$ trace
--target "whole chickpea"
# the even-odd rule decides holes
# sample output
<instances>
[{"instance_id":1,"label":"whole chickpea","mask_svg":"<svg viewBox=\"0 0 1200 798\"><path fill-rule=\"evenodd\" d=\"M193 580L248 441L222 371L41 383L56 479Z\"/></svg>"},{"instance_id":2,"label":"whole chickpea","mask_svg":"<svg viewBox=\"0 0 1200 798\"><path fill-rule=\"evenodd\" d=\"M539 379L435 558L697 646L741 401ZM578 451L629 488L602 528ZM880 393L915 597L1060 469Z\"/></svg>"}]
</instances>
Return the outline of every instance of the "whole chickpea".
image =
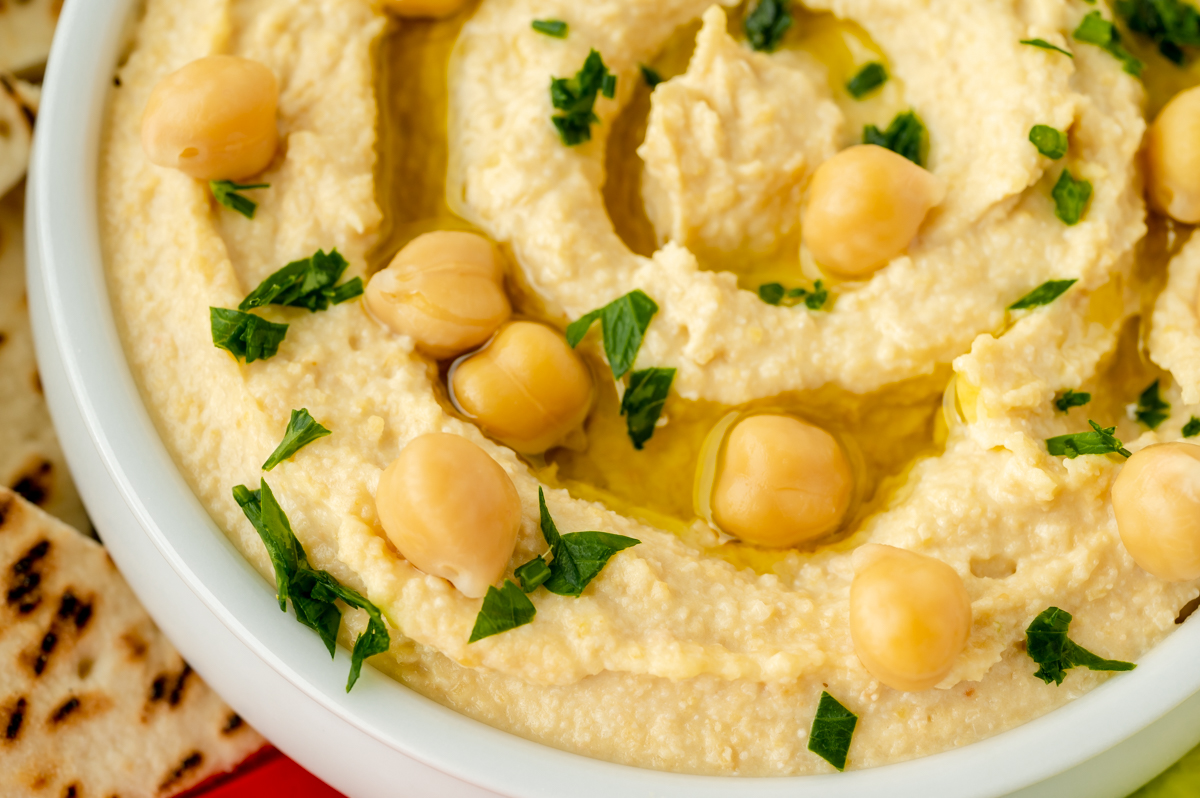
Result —
<instances>
[{"instance_id":1,"label":"whole chickpea","mask_svg":"<svg viewBox=\"0 0 1200 798\"><path fill-rule=\"evenodd\" d=\"M1136 563L1152 575L1168 581L1188 581L1200 577L1200 446L1181 442L1172 442L1149 446L1133 454L1124 465L1112 488L1112 504L1121 540Z\"/></svg>"},{"instance_id":2,"label":"whole chickpea","mask_svg":"<svg viewBox=\"0 0 1200 798\"><path fill-rule=\"evenodd\" d=\"M852 496L854 480L846 454L836 439L825 430L790 416L766 414L751 416L737 423L729 433L714 482L711 504L714 520L721 529L747 542L768 547L789 547L809 542L834 531L844 518Z\"/></svg>"},{"instance_id":3,"label":"whole chickpea","mask_svg":"<svg viewBox=\"0 0 1200 798\"><path fill-rule=\"evenodd\" d=\"M593 382L587 366L558 331L534 322L517 321L504 326L488 346L457 365L450 379L455 401L486 433L522 453L536 454L555 446L583 423L591 406L593 395Z\"/></svg>"},{"instance_id":4,"label":"whole chickpea","mask_svg":"<svg viewBox=\"0 0 1200 798\"><path fill-rule=\"evenodd\" d=\"M868 544L857 550L854 556L856 574L850 589L850 630L856 653L864 666L875 679L897 690L914 691L929 689L944 679L965 647L972 623L970 600L960 577L954 569L937 559L889 546Z\"/></svg>"},{"instance_id":5,"label":"whole chickpea","mask_svg":"<svg viewBox=\"0 0 1200 798\"><path fill-rule=\"evenodd\" d=\"M510 477L483 449L459 435L432 432L412 440L382 474L376 492L376 508L385 533L403 556L421 571L449 580L464 596L480 598L500 579L513 553L521 520L521 503Z\"/></svg>"},{"instance_id":6,"label":"whole chickpea","mask_svg":"<svg viewBox=\"0 0 1200 798\"><path fill-rule=\"evenodd\" d=\"M1200 87L1194 87L1178 94L1162 109L1146 134L1144 153L1146 172L1146 191L1151 205L1158 211L1187 224L1200 223Z\"/></svg>"},{"instance_id":7,"label":"whole chickpea","mask_svg":"<svg viewBox=\"0 0 1200 798\"><path fill-rule=\"evenodd\" d=\"M194 61L161 80L152 91L143 115L141 135L143 148L149 160L159 166L174 168L200 180L239 180L258 173L266 168L276 153L278 138L276 116L279 92L276 78L270 69L260 62L228 55L215 55Z\"/></svg>"},{"instance_id":8,"label":"whole chickpea","mask_svg":"<svg viewBox=\"0 0 1200 798\"><path fill-rule=\"evenodd\" d=\"M418 349L437 359L452 357L484 344L511 314L511 306L503 287L503 267L494 246L482 236L466 232L440 231L422 235L403 248L386 268L370 278L365 294L366 302L372 314L394 332L412 337Z\"/></svg>"},{"instance_id":9,"label":"whole chickpea","mask_svg":"<svg viewBox=\"0 0 1200 798\"><path fill-rule=\"evenodd\" d=\"M427 17L438 18L450 16L459 11L465 4L466 0L384 0L384 7L390 12L402 17Z\"/></svg>"},{"instance_id":10,"label":"whole chickpea","mask_svg":"<svg viewBox=\"0 0 1200 798\"><path fill-rule=\"evenodd\" d=\"M856 145L843 150L818 167L812 179L807 200L802 213L801 238L819 265L830 272L850 278L865 278L882 267L906 249L919 230L928 212L942 200L945 192L942 180L900 155L877 145Z\"/></svg>"}]
</instances>

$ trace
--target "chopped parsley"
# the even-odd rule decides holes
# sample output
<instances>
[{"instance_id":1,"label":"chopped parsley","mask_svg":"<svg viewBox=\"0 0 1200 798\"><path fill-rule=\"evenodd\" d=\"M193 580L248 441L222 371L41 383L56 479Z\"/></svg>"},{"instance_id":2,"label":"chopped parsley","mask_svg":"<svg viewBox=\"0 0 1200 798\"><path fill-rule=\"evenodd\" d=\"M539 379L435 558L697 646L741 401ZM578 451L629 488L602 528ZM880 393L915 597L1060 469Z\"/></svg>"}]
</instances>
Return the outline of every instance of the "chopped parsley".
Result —
<instances>
[{"instance_id":1,"label":"chopped parsley","mask_svg":"<svg viewBox=\"0 0 1200 798\"><path fill-rule=\"evenodd\" d=\"M1092 184L1086 180L1075 180L1067 169L1064 169L1052 190L1051 195L1055 203L1055 215L1068 226L1072 226L1079 222L1085 211L1092 194Z\"/></svg>"},{"instance_id":2,"label":"chopped parsley","mask_svg":"<svg viewBox=\"0 0 1200 798\"><path fill-rule=\"evenodd\" d=\"M1054 160L1061 159L1066 153L1068 149L1068 138L1066 133L1050 126L1039 124L1032 127L1029 134L1029 139L1034 145L1040 154Z\"/></svg>"},{"instance_id":3,"label":"chopped parsley","mask_svg":"<svg viewBox=\"0 0 1200 798\"><path fill-rule=\"evenodd\" d=\"M1075 283L1077 279L1053 280L1044 283L1009 306L1007 310L1022 310L1049 304L1060 296Z\"/></svg>"},{"instance_id":4,"label":"chopped parsley","mask_svg":"<svg viewBox=\"0 0 1200 798\"><path fill-rule=\"evenodd\" d=\"M1068 389L1057 397L1054 402L1055 406L1060 412L1067 413L1070 409L1083 406L1089 403L1092 398L1091 394L1086 392L1075 392L1074 390Z\"/></svg>"},{"instance_id":5,"label":"chopped parsley","mask_svg":"<svg viewBox=\"0 0 1200 798\"><path fill-rule=\"evenodd\" d=\"M650 67L643 64L640 67L641 74L647 86L652 90L662 83L663 79L659 72Z\"/></svg>"},{"instance_id":6,"label":"chopped parsley","mask_svg":"<svg viewBox=\"0 0 1200 798\"><path fill-rule=\"evenodd\" d=\"M642 450L646 441L652 438L676 373L675 368L652 368L635 371L630 375L630 383L623 396L620 409L621 415L626 417L628 434L636 450Z\"/></svg>"},{"instance_id":7,"label":"chopped parsley","mask_svg":"<svg viewBox=\"0 0 1200 798\"><path fill-rule=\"evenodd\" d=\"M632 367L643 340L645 332L658 309L658 305L640 289L636 289L601 308L590 312L566 327L566 339L572 348L576 347L596 320L601 321L605 353L614 377L619 379Z\"/></svg>"},{"instance_id":8,"label":"chopped parsley","mask_svg":"<svg viewBox=\"0 0 1200 798\"><path fill-rule=\"evenodd\" d=\"M1020 40L1020 43L1059 53L1065 55L1070 58L1074 58L1074 54L1067 50L1057 46L1041 38Z\"/></svg>"},{"instance_id":9,"label":"chopped parsley","mask_svg":"<svg viewBox=\"0 0 1200 798\"><path fill-rule=\"evenodd\" d=\"M550 94L553 107L561 112L551 118L565 146L575 146L591 139L591 124L600 122L593 110L598 93L610 99L615 96L616 76L609 72L599 52L593 49L576 75L571 78L551 78Z\"/></svg>"},{"instance_id":10,"label":"chopped parsley","mask_svg":"<svg viewBox=\"0 0 1200 798\"><path fill-rule=\"evenodd\" d=\"M1045 440L1049 453L1054 456L1064 456L1070 460L1082 455L1103 455L1117 453L1127 458L1132 455L1115 436L1115 427L1104 428L1090 419L1089 424L1094 431L1059 436Z\"/></svg>"},{"instance_id":11,"label":"chopped parsley","mask_svg":"<svg viewBox=\"0 0 1200 798\"><path fill-rule=\"evenodd\" d=\"M210 307L210 319L212 339L215 346L227 350L237 359L244 359L246 363L269 358L275 355L287 332L288 325L270 322L256 315L235 310Z\"/></svg>"},{"instance_id":12,"label":"chopped parsley","mask_svg":"<svg viewBox=\"0 0 1200 798\"><path fill-rule=\"evenodd\" d=\"M744 30L748 40L754 50L770 52L777 48L784 35L793 23L788 1L782 0L759 0L753 11L744 19Z\"/></svg>"},{"instance_id":13,"label":"chopped parsley","mask_svg":"<svg viewBox=\"0 0 1200 798\"><path fill-rule=\"evenodd\" d=\"M1040 666L1034 675L1048 684L1052 682L1060 686L1065 676L1065 671L1075 667L1085 667L1094 671L1131 671L1137 666L1133 663L1103 659L1073 642L1067 635L1073 615L1056 607L1049 607L1032 621L1026 631L1027 654Z\"/></svg>"},{"instance_id":14,"label":"chopped parsley","mask_svg":"<svg viewBox=\"0 0 1200 798\"><path fill-rule=\"evenodd\" d=\"M363 293L362 279L357 277L340 285L335 285L349 265L335 248L328 254L319 249L312 257L290 263L270 275L243 300L238 309L245 311L267 305L275 305L306 308L312 312L321 311L359 296Z\"/></svg>"},{"instance_id":15,"label":"chopped parsley","mask_svg":"<svg viewBox=\"0 0 1200 798\"><path fill-rule=\"evenodd\" d=\"M1161 398L1159 390L1160 385L1159 380L1155 380L1151 385L1147 387L1139 397L1136 408L1135 415L1136 420L1152 430L1156 428L1169 417L1170 404Z\"/></svg>"},{"instance_id":16,"label":"chopped parsley","mask_svg":"<svg viewBox=\"0 0 1200 798\"><path fill-rule=\"evenodd\" d=\"M562 39L567 37L569 30L568 22L560 20L534 20L531 26L533 30L551 37Z\"/></svg>"},{"instance_id":17,"label":"chopped parsley","mask_svg":"<svg viewBox=\"0 0 1200 798\"><path fill-rule=\"evenodd\" d=\"M925 127L917 115L911 111L898 114L884 132L874 125L864 126L863 143L879 145L899 154L920 166L924 166L921 153L926 137Z\"/></svg>"},{"instance_id":18,"label":"chopped parsley","mask_svg":"<svg viewBox=\"0 0 1200 798\"><path fill-rule=\"evenodd\" d=\"M269 472L280 463L288 459L306 445L320 438L331 434L331 431L315 421L306 409L292 410L289 422L282 441L262 466L262 470Z\"/></svg>"},{"instance_id":19,"label":"chopped parsley","mask_svg":"<svg viewBox=\"0 0 1200 798\"><path fill-rule=\"evenodd\" d=\"M823 690L809 736L808 749L827 761L839 771L844 771L847 755L858 718L827 692Z\"/></svg>"},{"instance_id":20,"label":"chopped parsley","mask_svg":"<svg viewBox=\"0 0 1200 798\"><path fill-rule=\"evenodd\" d=\"M256 214L257 204L237 192L269 188L271 184L238 184L232 181L224 180L222 181L209 181L210 189L214 197L219 204L240 214L252 220Z\"/></svg>"},{"instance_id":21,"label":"chopped parsley","mask_svg":"<svg viewBox=\"0 0 1200 798\"><path fill-rule=\"evenodd\" d=\"M259 491L252 491L240 484L232 490L235 499L260 536L268 552L276 575L277 595L281 610L286 611L286 602L290 599L298 621L317 632L332 657L335 653L337 634L341 619L341 612L336 604L338 599L353 607L366 611L369 616L368 627L356 640L351 656L351 666L346 691L350 691L360 676L363 661L368 657L388 651L390 638L379 608L355 591L342 585L329 573L311 568L304 549L292 531L287 517L264 479Z\"/></svg>"},{"instance_id":22,"label":"chopped parsley","mask_svg":"<svg viewBox=\"0 0 1200 798\"><path fill-rule=\"evenodd\" d=\"M1192 4L1178 0L1118 0L1115 4L1116 10L1125 19L1131 31L1146 35L1156 43L1161 54L1176 65L1182 65L1186 59L1182 47L1200 47L1200 12Z\"/></svg>"},{"instance_id":23,"label":"chopped parsley","mask_svg":"<svg viewBox=\"0 0 1200 798\"><path fill-rule=\"evenodd\" d=\"M787 290L781 283L767 283L759 286L758 293L761 300L768 304L790 306L798 304L802 301L811 310L821 310L827 301L829 293L821 280L817 280L811 291L798 287Z\"/></svg>"},{"instance_id":24,"label":"chopped parsley","mask_svg":"<svg viewBox=\"0 0 1200 798\"><path fill-rule=\"evenodd\" d=\"M1191 438L1200 435L1200 418L1192 416L1190 420L1182 427L1182 436L1185 438Z\"/></svg>"},{"instance_id":25,"label":"chopped parsley","mask_svg":"<svg viewBox=\"0 0 1200 798\"><path fill-rule=\"evenodd\" d=\"M847 82L846 87L849 94L856 99L860 99L884 84L889 76L883 64L879 62L870 62L864 66Z\"/></svg>"},{"instance_id":26,"label":"chopped parsley","mask_svg":"<svg viewBox=\"0 0 1200 798\"><path fill-rule=\"evenodd\" d=\"M1124 72L1139 78L1144 67L1143 63L1126 50L1120 42L1120 33L1112 22L1104 19L1099 10L1090 13L1083 19L1073 35L1076 40L1099 46L1122 63Z\"/></svg>"},{"instance_id":27,"label":"chopped parsley","mask_svg":"<svg viewBox=\"0 0 1200 798\"><path fill-rule=\"evenodd\" d=\"M526 593L531 593L548 580L552 574L545 560L541 555L515 569L514 575L519 579L522 590Z\"/></svg>"},{"instance_id":28,"label":"chopped parsley","mask_svg":"<svg viewBox=\"0 0 1200 798\"><path fill-rule=\"evenodd\" d=\"M536 608L522 590L510 580L506 579L501 589L489 586L480 611L476 619L468 644L531 623L536 613Z\"/></svg>"}]
</instances>

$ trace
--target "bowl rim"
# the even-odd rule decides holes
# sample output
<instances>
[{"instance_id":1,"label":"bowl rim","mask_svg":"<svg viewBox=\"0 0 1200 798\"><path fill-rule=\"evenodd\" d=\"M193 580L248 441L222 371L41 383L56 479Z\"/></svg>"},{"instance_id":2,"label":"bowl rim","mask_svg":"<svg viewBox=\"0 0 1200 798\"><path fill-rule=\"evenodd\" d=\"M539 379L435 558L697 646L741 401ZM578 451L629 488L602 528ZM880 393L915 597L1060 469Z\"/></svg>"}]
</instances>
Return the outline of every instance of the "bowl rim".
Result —
<instances>
[{"instance_id":1,"label":"bowl rim","mask_svg":"<svg viewBox=\"0 0 1200 798\"><path fill-rule=\"evenodd\" d=\"M138 0L91 0L66 4L47 70L29 194L31 225L42 258L30 275L45 293L52 344L61 357L71 395L115 487L142 528L127 534L146 534L174 572L224 626L277 674L338 718L405 755L484 789L527 798L558 798L565 783L580 797L610 798L615 788L642 794L723 798L728 795L731 779L639 769L565 752L490 727L434 702L368 666L353 694L342 693L348 656L342 649L331 663L308 629L280 618L272 589L236 550L199 503L160 438L125 359L108 298L99 237L98 176L100 133L115 64ZM1112 679L1051 713L977 743L915 760L839 774L767 778L737 777L737 794L757 798L830 798L877 793L991 798L1028 787L1091 760L1156 721L1200 689L1200 624L1185 624L1141 659L1137 670Z\"/></svg>"}]
</instances>

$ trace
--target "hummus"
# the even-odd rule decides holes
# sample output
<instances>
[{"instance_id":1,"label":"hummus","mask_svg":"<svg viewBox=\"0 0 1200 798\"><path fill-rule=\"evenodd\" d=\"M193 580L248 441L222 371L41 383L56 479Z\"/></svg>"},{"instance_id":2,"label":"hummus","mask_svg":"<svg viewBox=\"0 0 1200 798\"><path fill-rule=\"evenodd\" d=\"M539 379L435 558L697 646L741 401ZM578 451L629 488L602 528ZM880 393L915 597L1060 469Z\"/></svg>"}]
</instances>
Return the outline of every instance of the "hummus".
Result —
<instances>
[{"instance_id":1,"label":"hummus","mask_svg":"<svg viewBox=\"0 0 1200 798\"><path fill-rule=\"evenodd\" d=\"M1194 312L1200 250L1183 249L1152 318L1151 354L1175 379L1161 381L1171 418L1151 432L1126 417L1123 406L1156 376L1136 359L1135 247L1147 231L1136 156L1144 129L1142 87L1105 50L1066 39L1090 6L1069 0L1032 3L810 0L795 26L865 40L886 57L891 83L865 104L844 95L848 66L817 44L754 54L727 33L726 11L709 0L486 0L448 23L387 23L369 0L149 0L111 100L101 155L102 232L116 319L147 404L188 481L219 526L268 580L273 572L266 550L229 491L256 482L293 409L304 407L333 433L270 472L270 482L310 560L378 605L393 630L391 651L371 661L412 688L483 722L559 748L632 765L703 774L780 775L830 771L805 745L823 689L859 716L848 766L866 768L958 747L1022 723L1089 691L1108 676L1075 668L1060 687L1034 679L1024 631L1051 604L1073 613L1072 640L1111 659L1135 660L1170 632L1197 584L1164 582L1139 569L1121 544L1108 495L1121 466L1115 457L1051 457L1044 439L1087 429L1088 417L1114 424L1130 450L1177 437L1200 399L1200 334ZM438 366L351 302L318 313L270 307L265 316L291 325L277 356L244 365L213 346L208 307L232 308L279 266L335 246L363 278L395 238L469 222L508 252L524 311L561 326L638 287L659 305L634 366L676 368L673 397L645 453L623 441L614 387L602 387L583 445L528 459L489 439L449 404ZM561 530L605 530L641 541L613 558L580 598L535 593L536 622L468 644L480 603L407 563L382 532L373 497L381 474L411 439L435 430L468 437L509 474L522 504L521 530L508 572L546 550L538 526L538 487ZM701 439L727 411L778 406L841 429L858 450L864 485L846 526L834 540L803 550L767 551L730 541L681 502L638 502L636 492L689 495ZM147 162L138 139L142 112L156 82L194 59L220 52L262 61L278 77L281 150L258 182L269 183L253 221L215 206L204 184ZM864 119L881 127L911 107L929 128L927 166L947 192L906 252L864 281L833 281L796 244L804 181L838 150L858 141ZM966 648L936 689L904 693L881 685L859 662L847 627L854 549L882 542L941 560L962 577L974 615ZM651 93L641 155L646 215L662 246L650 257L634 253L618 233L605 197L606 171L626 167L605 139L645 97L639 71L700 23L691 62ZM395 96L376 78L375 43L425 27L431 42L457 40L448 66L447 152L437 146L439 122L393 129ZM594 47L618 78L616 98L598 100L591 142L566 148L550 122L549 77L574 75ZM1095 189L1083 220L1070 228L1056 218L1050 190L1061 169L1028 141L1035 124L1071 131L1070 169ZM824 276L835 298L824 311L767 305L747 286L790 256L794 282ZM377 148L387 168L433 163L454 220L398 214L418 191L376 169ZM1051 305L1025 312L1006 308L1041 283L1067 278L1078 282ZM1094 404L1063 414L1053 401L1065 389L1091 391ZM531 31L535 17L569 21L565 40ZM1033 37L1071 47L1074 58L1020 43ZM347 612L343 643L366 627L365 613Z\"/></svg>"}]
</instances>

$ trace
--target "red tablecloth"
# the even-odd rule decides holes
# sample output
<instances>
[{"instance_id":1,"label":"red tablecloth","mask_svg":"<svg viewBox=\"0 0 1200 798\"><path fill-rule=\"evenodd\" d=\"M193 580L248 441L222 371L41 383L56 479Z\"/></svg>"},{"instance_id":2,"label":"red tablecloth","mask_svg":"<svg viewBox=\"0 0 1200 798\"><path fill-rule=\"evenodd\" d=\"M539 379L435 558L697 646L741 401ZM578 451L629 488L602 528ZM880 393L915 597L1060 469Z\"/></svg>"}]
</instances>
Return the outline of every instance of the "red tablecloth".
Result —
<instances>
[{"instance_id":1,"label":"red tablecloth","mask_svg":"<svg viewBox=\"0 0 1200 798\"><path fill-rule=\"evenodd\" d=\"M216 777L190 790L178 798L345 798L342 794L326 785L276 749L268 747L254 755L234 772Z\"/></svg>"}]
</instances>

